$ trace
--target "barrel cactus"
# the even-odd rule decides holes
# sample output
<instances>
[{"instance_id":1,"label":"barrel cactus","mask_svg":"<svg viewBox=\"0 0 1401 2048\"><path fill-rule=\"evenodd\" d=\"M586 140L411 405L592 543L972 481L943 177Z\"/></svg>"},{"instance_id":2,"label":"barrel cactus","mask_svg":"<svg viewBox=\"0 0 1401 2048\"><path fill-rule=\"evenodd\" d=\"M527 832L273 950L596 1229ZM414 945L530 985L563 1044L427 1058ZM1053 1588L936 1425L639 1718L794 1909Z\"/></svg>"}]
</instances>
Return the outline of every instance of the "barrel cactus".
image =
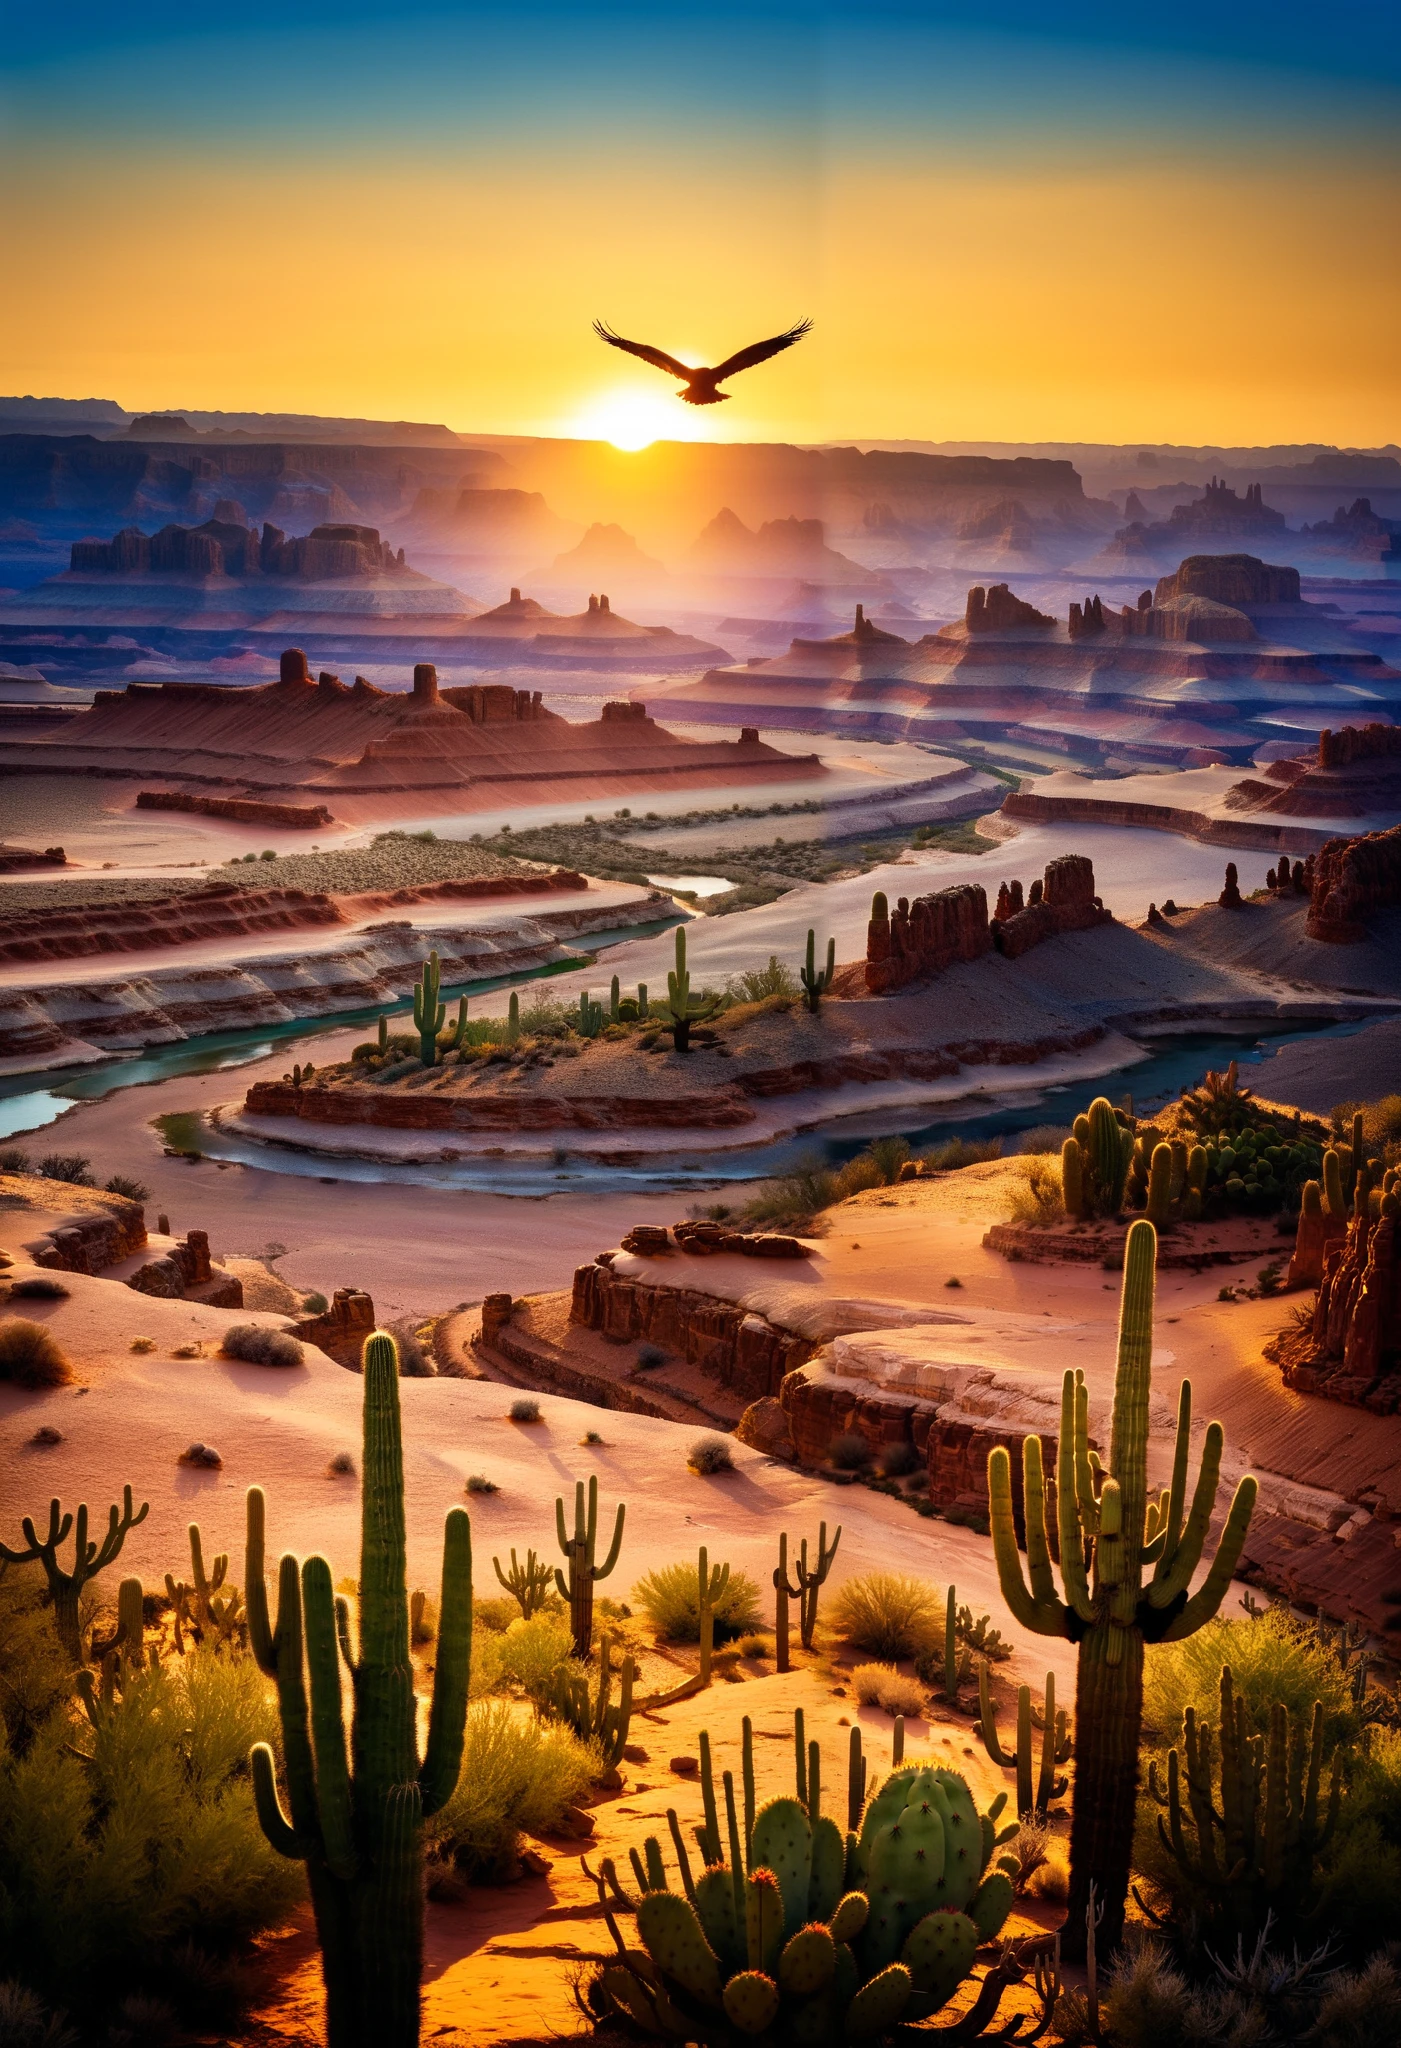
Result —
<instances>
[{"instance_id":1,"label":"barrel cactus","mask_svg":"<svg viewBox=\"0 0 1401 2048\"><path fill-rule=\"evenodd\" d=\"M629 1895L608 1861L596 1881L618 1952L589 1988L589 2007L599 2019L624 2013L648 2036L726 2048L753 2041L793 2047L877 2040L941 2010L969 1974L977 1948L998 1935L1012 1903L1012 1859L995 1855L1016 1828L997 1829L1005 1794L982 1816L959 1774L933 1765L896 1768L867 1802L858 1731L853 1731L847 1831L822 1812L819 1744L805 1742L802 1711L795 1715L795 1792L755 1808L752 1726L743 1721L742 1805L737 1808L733 1773L723 1773L725 1832L721 1838L707 1736L701 1739L705 1823L694 1832L705 1868L695 1877L675 1810L667 1813L681 1890L671 1890L660 1842L654 1837L631 1856L638 1892ZM619 1911L634 1914L640 1947L625 1941L618 1926ZM1000 1987L982 2003L994 2011Z\"/></svg>"}]
</instances>

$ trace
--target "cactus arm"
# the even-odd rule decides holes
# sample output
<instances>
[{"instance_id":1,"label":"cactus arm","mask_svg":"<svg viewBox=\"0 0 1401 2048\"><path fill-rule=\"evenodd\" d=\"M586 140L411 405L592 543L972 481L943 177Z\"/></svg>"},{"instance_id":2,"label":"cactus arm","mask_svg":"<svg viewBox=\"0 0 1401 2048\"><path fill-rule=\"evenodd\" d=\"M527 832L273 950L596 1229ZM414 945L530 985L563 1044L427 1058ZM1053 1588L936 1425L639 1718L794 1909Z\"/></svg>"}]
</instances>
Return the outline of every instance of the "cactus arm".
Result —
<instances>
[{"instance_id":1,"label":"cactus arm","mask_svg":"<svg viewBox=\"0 0 1401 2048\"><path fill-rule=\"evenodd\" d=\"M343 1596L337 1596L335 1604L336 1629L339 1646L344 1664L353 1678L356 1670L357 1660L351 1638L349 1600Z\"/></svg>"},{"instance_id":2,"label":"cactus arm","mask_svg":"<svg viewBox=\"0 0 1401 2048\"><path fill-rule=\"evenodd\" d=\"M311 1731L321 1843L327 1866L335 1877L349 1880L356 1874L358 1861L355 1849L351 1793L342 1709L340 1667L334 1615L334 1597L330 1567L324 1558L312 1556L302 1566L303 1629L311 1698Z\"/></svg>"},{"instance_id":3,"label":"cactus arm","mask_svg":"<svg viewBox=\"0 0 1401 2048\"><path fill-rule=\"evenodd\" d=\"M729 1862L737 1925L742 1927L747 1903L746 1888L746 1866L739 1833L739 1824L734 1793L733 1773L726 1770L721 1778L725 1797Z\"/></svg>"},{"instance_id":4,"label":"cactus arm","mask_svg":"<svg viewBox=\"0 0 1401 2048\"><path fill-rule=\"evenodd\" d=\"M1171 1564L1155 1577L1148 1591L1149 1603L1156 1608L1167 1606L1185 1590L1200 1562L1217 1495L1224 1436L1220 1423L1208 1425L1203 1443L1201 1462L1191 1508Z\"/></svg>"},{"instance_id":5,"label":"cactus arm","mask_svg":"<svg viewBox=\"0 0 1401 2048\"><path fill-rule=\"evenodd\" d=\"M277 1670L276 1647L270 1625L265 1576L265 1497L260 1487L250 1487L246 1501L245 1590L250 1645L259 1668L268 1676L274 1676Z\"/></svg>"},{"instance_id":6,"label":"cactus arm","mask_svg":"<svg viewBox=\"0 0 1401 2048\"><path fill-rule=\"evenodd\" d=\"M625 1503L620 1502L618 1505L614 1532L612 1542L604 1563L594 1568L593 1573L595 1580L605 1578L610 1575L616 1564L619 1554L624 1531L625 1513ZM593 1550L594 1521L591 1516L590 1535L590 1550Z\"/></svg>"},{"instance_id":7,"label":"cactus arm","mask_svg":"<svg viewBox=\"0 0 1401 2048\"><path fill-rule=\"evenodd\" d=\"M105 1568L119 1553L129 1530L143 1522L149 1513L149 1503L143 1503L140 1509L133 1514L131 1486L125 1485L123 1507L120 1519L115 1504L110 1509L108 1530L99 1549L92 1555L81 1573L81 1583Z\"/></svg>"},{"instance_id":8,"label":"cactus arm","mask_svg":"<svg viewBox=\"0 0 1401 2048\"><path fill-rule=\"evenodd\" d=\"M273 1752L267 1743L257 1743L250 1753L251 1774L256 1810L264 1835L276 1852L289 1859L304 1860L314 1851L313 1845L306 1843L286 1818L282 1808L276 1782Z\"/></svg>"},{"instance_id":9,"label":"cactus arm","mask_svg":"<svg viewBox=\"0 0 1401 2048\"><path fill-rule=\"evenodd\" d=\"M1214 1557L1206 1578L1162 1636L1162 1641L1180 1641L1193 1634L1217 1613L1227 1592L1243 1549L1258 1491L1257 1481L1248 1474L1239 1483Z\"/></svg>"},{"instance_id":10,"label":"cactus arm","mask_svg":"<svg viewBox=\"0 0 1401 2048\"><path fill-rule=\"evenodd\" d=\"M1033 1599L1039 1603L1058 1604L1046 1527L1045 1494L1041 1441L1038 1435L1029 1435L1023 1441L1023 1482L1027 1567L1027 1574Z\"/></svg>"},{"instance_id":11,"label":"cactus arm","mask_svg":"<svg viewBox=\"0 0 1401 2048\"><path fill-rule=\"evenodd\" d=\"M756 1803L752 1719L746 1715L742 1722L742 1763L743 1835L746 1871L750 1868Z\"/></svg>"},{"instance_id":12,"label":"cactus arm","mask_svg":"<svg viewBox=\"0 0 1401 2048\"><path fill-rule=\"evenodd\" d=\"M1048 1672L1045 1686L1043 1735L1035 1804L1035 1811L1043 1815L1048 1811L1052 1800L1063 1787L1063 1781L1056 1780L1055 1767L1057 1760L1063 1760L1062 1745L1065 1740L1065 1723L1063 1714L1058 1716L1056 1711L1054 1672Z\"/></svg>"},{"instance_id":13,"label":"cactus arm","mask_svg":"<svg viewBox=\"0 0 1401 2048\"><path fill-rule=\"evenodd\" d=\"M1081 1461L1078 1441L1081 1385L1077 1375L1068 1369L1063 1378L1061 1423L1057 1459L1057 1513L1061 1578L1067 1605L1081 1622L1089 1623L1093 1613L1084 1556L1084 1537L1079 1504L1080 1491L1078 1467Z\"/></svg>"},{"instance_id":14,"label":"cactus arm","mask_svg":"<svg viewBox=\"0 0 1401 2048\"><path fill-rule=\"evenodd\" d=\"M979 1730L984 1747L990 1759L1001 1768L1010 1768L1016 1759L1002 1748L998 1734L995 1709L991 1697L988 1666L984 1663L979 1665Z\"/></svg>"},{"instance_id":15,"label":"cactus arm","mask_svg":"<svg viewBox=\"0 0 1401 2048\"><path fill-rule=\"evenodd\" d=\"M1130 1228L1126 1242L1111 1434L1110 1467L1121 1493L1126 1590L1137 1596L1139 1559L1147 1505L1147 1453L1157 1232L1149 1221L1139 1219Z\"/></svg>"},{"instance_id":16,"label":"cactus arm","mask_svg":"<svg viewBox=\"0 0 1401 2048\"><path fill-rule=\"evenodd\" d=\"M472 1563L470 1518L463 1508L453 1508L446 1517L440 1594L439 1627L426 1752L419 1776L424 1816L431 1816L445 1805L455 1789L461 1768L470 1684L472 1621Z\"/></svg>"},{"instance_id":17,"label":"cactus arm","mask_svg":"<svg viewBox=\"0 0 1401 2048\"><path fill-rule=\"evenodd\" d=\"M1004 1446L997 1446L989 1454L988 1472L991 1532L1000 1586L1012 1614L1021 1625L1039 1634L1065 1635L1065 1610L1058 1601L1037 1601L1023 1579L1013 1519L1009 1454Z\"/></svg>"},{"instance_id":18,"label":"cactus arm","mask_svg":"<svg viewBox=\"0 0 1401 2048\"><path fill-rule=\"evenodd\" d=\"M666 1817L674 1848L685 1894L694 1907L696 1898L695 1889L689 1858L675 1808L668 1808Z\"/></svg>"},{"instance_id":19,"label":"cactus arm","mask_svg":"<svg viewBox=\"0 0 1401 2048\"><path fill-rule=\"evenodd\" d=\"M1154 1577L1160 1577L1172 1567L1182 1536L1190 1446L1192 1391L1190 1380L1184 1378L1179 1391L1179 1407L1173 1466L1160 1563L1161 1569Z\"/></svg>"}]
</instances>

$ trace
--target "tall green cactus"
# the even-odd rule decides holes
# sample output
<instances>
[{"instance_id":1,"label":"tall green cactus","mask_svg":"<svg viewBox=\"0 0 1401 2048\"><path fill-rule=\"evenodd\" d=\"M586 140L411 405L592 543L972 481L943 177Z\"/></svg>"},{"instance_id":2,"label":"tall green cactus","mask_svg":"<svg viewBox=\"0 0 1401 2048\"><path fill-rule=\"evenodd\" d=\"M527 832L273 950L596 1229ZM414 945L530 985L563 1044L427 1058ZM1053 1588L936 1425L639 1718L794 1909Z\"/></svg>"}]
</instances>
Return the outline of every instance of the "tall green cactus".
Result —
<instances>
[{"instance_id":1,"label":"tall green cactus","mask_svg":"<svg viewBox=\"0 0 1401 2048\"><path fill-rule=\"evenodd\" d=\"M609 1021L616 1024L619 1020L620 996L620 984L619 977L615 974L612 978L610 987L609 1010Z\"/></svg>"},{"instance_id":2,"label":"tall green cactus","mask_svg":"<svg viewBox=\"0 0 1401 2048\"><path fill-rule=\"evenodd\" d=\"M1071 1137L1062 1147L1062 1191L1068 1215L1081 1220L1117 1215L1123 1206L1127 1179L1135 1154L1134 1134L1122 1125L1108 1099L1100 1096L1091 1105L1088 1113L1076 1117Z\"/></svg>"},{"instance_id":3,"label":"tall green cactus","mask_svg":"<svg viewBox=\"0 0 1401 2048\"><path fill-rule=\"evenodd\" d=\"M468 1018L468 998L465 994L460 997L457 1021L451 1036L450 1049L461 1050L466 1041Z\"/></svg>"},{"instance_id":4,"label":"tall green cactus","mask_svg":"<svg viewBox=\"0 0 1401 2048\"><path fill-rule=\"evenodd\" d=\"M1146 1202L1147 1219L1157 1228L1167 1224L1170 1218L1172 1205L1172 1181L1173 1159L1171 1148L1167 1143L1161 1143L1154 1147L1151 1159Z\"/></svg>"},{"instance_id":5,"label":"tall green cactus","mask_svg":"<svg viewBox=\"0 0 1401 2048\"><path fill-rule=\"evenodd\" d=\"M1229 1664L1220 1678L1219 1786L1214 1782L1213 1733L1188 1706L1184 1716L1185 1767L1176 1747L1169 1752L1166 1795L1160 1789L1155 1762L1150 1764L1149 1793L1168 1813L1157 1820L1161 1839L1191 1883L1207 1895L1211 1908L1229 1922L1231 1931L1253 1940L1271 1913L1285 1922L1309 1905L1317 1858L1336 1827L1342 1796L1342 1757L1335 1749L1325 1807L1320 1808L1323 1756L1323 1707L1315 1701L1307 1733L1292 1729L1286 1704L1272 1703L1267 1737L1252 1733L1245 1701L1236 1697ZM1187 1806L1196 1840L1195 1853L1188 1843L1183 1810L1183 1776Z\"/></svg>"},{"instance_id":6,"label":"tall green cactus","mask_svg":"<svg viewBox=\"0 0 1401 2048\"><path fill-rule=\"evenodd\" d=\"M1082 1220L1085 1214L1082 1157L1079 1143L1073 1135L1064 1140L1062 1148L1062 1199L1067 1216L1073 1220Z\"/></svg>"},{"instance_id":7,"label":"tall green cactus","mask_svg":"<svg viewBox=\"0 0 1401 2048\"><path fill-rule=\"evenodd\" d=\"M835 938L829 938L825 969L818 970L815 963L815 930L808 928L805 963L800 970L800 979L807 1007L811 1013L817 1014L822 997L830 988L835 973Z\"/></svg>"},{"instance_id":8,"label":"tall green cactus","mask_svg":"<svg viewBox=\"0 0 1401 2048\"><path fill-rule=\"evenodd\" d=\"M518 992L513 991L509 997L507 1019L507 1040L513 1043L520 1037L520 1002Z\"/></svg>"},{"instance_id":9,"label":"tall green cactus","mask_svg":"<svg viewBox=\"0 0 1401 2048\"><path fill-rule=\"evenodd\" d=\"M84 1586L120 1554L128 1531L146 1520L149 1502L133 1513L131 1486L126 1485L120 1515L116 1504L110 1508L107 1532L100 1541L88 1539L88 1507L81 1503L74 1514L62 1512L59 1499L52 1499L47 1534L41 1540L32 1517L25 1516L20 1523L27 1547L18 1550L0 1542L0 1560L16 1564L38 1561L44 1570L52 1603L55 1631L66 1654L76 1666L84 1662L79 1602ZM74 1539L73 1569L65 1571L58 1562L57 1551L72 1532Z\"/></svg>"},{"instance_id":10,"label":"tall green cactus","mask_svg":"<svg viewBox=\"0 0 1401 2048\"><path fill-rule=\"evenodd\" d=\"M677 925L675 936L675 969L667 974L667 1003L658 1006L660 1016L672 1032L674 1049L681 1054L689 1050L691 1028L695 1023L707 1021L717 1013L724 999L716 995L697 997L692 995L687 959L686 931L684 925Z\"/></svg>"},{"instance_id":11,"label":"tall green cactus","mask_svg":"<svg viewBox=\"0 0 1401 2048\"><path fill-rule=\"evenodd\" d=\"M581 991L579 999L579 1009L574 1028L578 1035L587 1038L597 1037L602 1030L604 1019L603 1003L594 1001L587 991Z\"/></svg>"},{"instance_id":12,"label":"tall green cactus","mask_svg":"<svg viewBox=\"0 0 1401 2048\"><path fill-rule=\"evenodd\" d=\"M612 1659L614 1637L605 1631L600 1638L596 1685L591 1692L587 1674L562 1663L554 1672L546 1705L549 1712L572 1727L582 1740L596 1744L605 1764L614 1769L621 1760L627 1741L633 1707L633 1689L639 1669L631 1655L624 1654L616 1671ZM615 1705L612 1700L612 1681L617 1674L620 1692Z\"/></svg>"},{"instance_id":13,"label":"tall green cactus","mask_svg":"<svg viewBox=\"0 0 1401 2048\"><path fill-rule=\"evenodd\" d=\"M569 1602L574 1654L582 1659L588 1656L592 1645L594 1590L596 1582L609 1576L616 1565L622 1541L626 1504L619 1502L611 1547L602 1565L596 1563L598 1487L597 1476L589 1477L586 1512L584 1482L576 1482L574 1533L572 1538L567 1535L563 1497L556 1498L557 1538L566 1559L568 1576L556 1566L555 1577L560 1595Z\"/></svg>"},{"instance_id":14,"label":"tall green cactus","mask_svg":"<svg viewBox=\"0 0 1401 2048\"><path fill-rule=\"evenodd\" d=\"M388 1019L386 1014L381 1013L378 1020L377 1050L381 1057L388 1051Z\"/></svg>"},{"instance_id":15,"label":"tall green cactus","mask_svg":"<svg viewBox=\"0 0 1401 2048\"><path fill-rule=\"evenodd\" d=\"M1015 1769L1017 1776L1017 1816L1045 1823L1052 1801L1064 1794L1068 1780L1056 1777L1055 1766L1067 1760L1073 1750L1066 1713L1056 1708L1054 1672L1047 1672L1044 1696L1039 1768L1033 1784L1034 1747L1031 1687L1024 1684L1018 1690L1016 1749L1006 1753L1001 1744L991 1692L989 1668L985 1663L979 1667L979 1732L988 1757L1003 1769Z\"/></svg>"},{"instance_id":16,"label":"tall green cactus","mask_svg":"<svg viewBox=\"0 0 1401 2048\"><path fill-rule=\"evenodd\" d=\"M1218 1422L1208 1426L1190 1513L1185 1511L1191 1419L1191 1382L1182 1382L1170 1489L1148 1501L1147 1469L1156 1234L1149 1221L1133 1223L1126 1244L1108 1469L1092 1457L1088 1432L1088 1394L1082 1372L1065 1373L1055 1484L1063 1600L1056 1596L1048 1538L1040 1438L1029 1434L1022 1447L1028 1576L1023 1576L1014 1527L1010 1459L1004 1446L989 1455L991 1530L1001 1589L1015 1620L1032 1632L1065 1637L1078 1645L1076 1713L1077 1763L1071 1838L1071 1885L1064 1939L1068 1953L1082 1954L1091 1884L1105 1907L1103 1939L1111 1949L1119 1941L1128 1882L1138 1776L1145 1644L1188 1638L1218 1611L1241 1553L1257 1489L1253 1477L1240 1480L1209 1572L1194 1594L1188 1591L1201 1559L1218 1489L1224 1434Z\"/></svg>"},{"instance_id":17,"label":"tall green cactus","mask_svg":"<svg viewBox=\"0 0 1401 2048\"><path fill-rule=\"evenodd\" d=\"M796 1584L787 1584L787 1537L783 1535L780 1546L780 1570L774 1574L774 1583L779 1592L779 1608L775 1618L781 1630L780 1654L783 1660L778 1669L786 1669L788 1657L788 1599L799 1600L800 1643L806 1652L813 1648L820 1592L829 1575L842 1534L841 1525L837 1528L829 1547L826 1540L826 1523L820 1522L815 1562L809 1566L807 1538L802 1539L799 1556L795 1571Z\"/></svg>"},{"instance_id":18,"label":"tall green cactus","mask_svg":"<svg viewBox=\"0 0 1401 2048\"><path fill-rule=\"evenodd\" d=\"M434 950L424 964L413 994L413 1020L419 1035L421 1064L430 1067L437 1062L437 1036L444 1024L445 1008L440 1001L441 971L438 953Z\"/></svg>"},{"instance_id":19,"label":"tall green cactus","mask_svg":"<svg viewBox=\"0 0 1401 2048\"><path fill-rule=\"evenodd\" d=\"M290 1818L279 1798L272 1749L259 1743L250 1757L259 1820L275 1850L306 1863L326 1986L328 2048L416 2048L419 2030L423 1921L422 1823L451 1798L461 1767L468 1702L472 1623L470 1520L456 1507L446 1517L436 1660L425 1755L419 1760L410 1632L397 1352L392 1337L378 1332L365 1344L363 1370L363 1466L358 1658L353 1653L348 1605L334 1596L331 1567L323 1557L281 1557L276 1624L271 1626L264 1574L264 1498L257 1487L248 1493L246 1591L251 1646L261 1668L277 1680ZM342 1709L341 1658L351 1671L353 1701L349 1758Z\"/></svg>"}]
</instances>

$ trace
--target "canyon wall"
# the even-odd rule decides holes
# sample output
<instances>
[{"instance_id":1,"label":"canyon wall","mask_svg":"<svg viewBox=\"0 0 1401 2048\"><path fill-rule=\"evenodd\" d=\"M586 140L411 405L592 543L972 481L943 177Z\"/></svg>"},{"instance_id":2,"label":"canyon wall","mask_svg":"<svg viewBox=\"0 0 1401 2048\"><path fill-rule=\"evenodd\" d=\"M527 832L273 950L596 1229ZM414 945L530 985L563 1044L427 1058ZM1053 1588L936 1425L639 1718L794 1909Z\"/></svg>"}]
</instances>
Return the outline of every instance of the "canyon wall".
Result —
<instances>
[{"instance_id":1,"label":"canyon wall","mask_svg":"<svg viewBox=\"0 0 1401 2048\"><path fill-rule=\"evenodd\" d=\"M915 899L899 898L892 916L884 893L874 896L868 931L864 981L871 993L887 993L960 962L976 959L995 946L1008 958L1017 958L1047 938L1113 921L1095 894L1093 867L1088 857L1069 855L1053 859L1024 902L1020 881L1002 888L995 917L989 920L985 890L979 884L962 884Z\"/></svg>"},{"instance_id":2,"label":"canyon wall","mask_svg":"<svg viewBox=\"0 0 1401 2048\"><path fill-rule=\"evenodd\" d=\"M1309 937L1333 943L1356 943L1366 939L1365 913L1401 904L1401 826L1386 831L1328 840L1317 854L1306 930Z\"/></svg>"}]
</instances>

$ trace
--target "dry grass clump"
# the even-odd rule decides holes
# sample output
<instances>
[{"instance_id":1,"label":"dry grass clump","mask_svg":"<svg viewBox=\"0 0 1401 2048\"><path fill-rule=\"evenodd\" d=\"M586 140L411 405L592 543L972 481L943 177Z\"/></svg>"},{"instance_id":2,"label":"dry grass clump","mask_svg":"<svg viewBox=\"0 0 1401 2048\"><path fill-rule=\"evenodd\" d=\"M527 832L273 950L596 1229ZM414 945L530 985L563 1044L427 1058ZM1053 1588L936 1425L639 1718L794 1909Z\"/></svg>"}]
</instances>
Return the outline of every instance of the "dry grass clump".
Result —
<instances>
[{"instance_id":1,"label":"dry grass clump","mask_svg":"<svg viewBox=\"0 0 1401 2048\"><path fill-rule=\"evenodd\" d=\"M527 1718L509 1702L490 1700L473 1704L469 1713L462 1769L452 1798L430 1823L429 1887L435 1896L451 1896L456 1882L503 1880L514 1874L521 1834L549 1832L588 1788L598 1762L595 1754L564 1724Z\"/></svg>"},{"instance_id":2,"label":"dry grass clump","mask_svg":"<svg viewBox=\"0 0 1401 2048\"><path fill-rule=\"evenodd\" d=\"M240 1361L281 1368L301 1366L304 1356L302 1345L287 1333L257 1325L236 1325L230 1327L223 1335L222 1347L223 1355Z\"/></svg>"},{"instance_id":3,"label":"dry grass clump","mask_svg":"<svg viewBox=\"0 0 1401 2048\"><path fill-rule=\"evenodd\" d=\"M26 1276L14 1282L11 1288L11 1298L58 1300L70 1298L71 1291L65 1282L48 1273L40 1273Z\"/></svg>"},{"instance_id":4,"label":"dry grass clump","mask_svg":"<svg viewBox=\"0 0 1401 2048\"><path fill-rule=\"evenodd\" d=\"M1041 1153L1018 1158L1005 1190L1007 1211L1011 1220L1035 1227L1046 1227L1061 1221L1065 1214L1059 1161Z\"/></svg>"},{"instance_id":5,"label":"dry grass clump","mask_svg":"<svg viewBox=\"0 0 1401 2048\"><path fill-rule=\"evenodd\" d=\"M52 1335L44 1326L22 1318L10 1318L0 1323L0 1380L27 1390L39 1390L69 1384L73 1378L73 1368L67 1356Z\"/></svg>"},{"instance_id":6,"label":"dry grass clump","mask_svg":"<svg viewBox=\"0 0 1401 2048\"><path fill-rule=\"evenodd\" d=\"M647 1615L661 1638L694 1643L700 1641L698 1564L688 1560L656 1569L639 1580L633 1588L633 1599ZM745 1636L759 1624L761 1611L758 1584L746 1574L732 1570L726 1587L715 1606L714 1634L717 1642Z\"/></svg>"},{"instance_id":7,"label":"dry grass clump","mask_svg":"<svg viewBox=\"0 0 1401 2048\"><path fill-rule=\"evenodd\" d=\"M329 1476L355 1476L356 1468L354 1457L349 1451L342 1451L335 1454L330 1460L327 1468Z\"/></svg>"},{"instance_id":8,"label":"dry grass clump","mask_svg":"<svg viewBox=\"0 0 1401 2048\"><path fill-rule=\"evenodd\" d=\"M492 1495L499 1491L499 1485L481 1472L469 1475L465 1483L465 1489L469 1495L482 1496Z\"/></svg>"},{"instance_id":9,"label":"dry grass clump","mask_svg":"<svg viewBox=\"0 0 1401 2048\"><path fill-rule=\"evenodd\" d=\"M687 1453L687 1465L689 1470L700 1476L709 1476L734 1471L734 1461L728 1438L716 1435L709 1435L696 1440Z\"/></svg>"},{"instance_id":10,"label":"dry grass clump","mask_svg":"<svg viewBox=\"0 0 1401 2048\"><path fill-rule=\"evenodd\" d=\"M856 1471L863 1469L870 1463L872 1454L871 1446L865 1437L856 1431L848 1431L839 1435L830 1442L828 1453L829 1459L839 1470Z\"/></svg>"},{"instance_id":11,"label":"dry grass clump","mask_svg":"<svg viewBox=\"0 0 1401 2048\"><path fill-rule=\"evenodd\" d=\"M908 1658L931 1641L944 1625L945 1598L929 1583L912 1575L875 1571L845 1581L837 1591L833 1605L833 1620L838 1632L856 1647L884 1659Z\"/></svg>"},{"instance_id":12,"label":"dry grass clump","mask_svg":"<svg viewBox=\"0 0 1401 2048\"><path fill-rule=\"evenodd\" d=\"M912 1718L921 1715L925 1700L925 1690L918 1680L902 1673L891 1664L872 1662L856 1666L851 1673L851 1683L854 1694L861 1705L876 1705L893 1716L902 1715Z\"/></svg>"},{"instance_id":13,"label":"dry grass clump","mask_svg":"<svg viewBox=\"0 0 1401 2048\"><path fill-rule=\"evenodd\" d=\"M508 1412L509 1421L521 1424L534 1424L541 1421L542 1415L539 1401L532 1396L523 1396L513 1401Z\"/></svg>"}]
</instances>

